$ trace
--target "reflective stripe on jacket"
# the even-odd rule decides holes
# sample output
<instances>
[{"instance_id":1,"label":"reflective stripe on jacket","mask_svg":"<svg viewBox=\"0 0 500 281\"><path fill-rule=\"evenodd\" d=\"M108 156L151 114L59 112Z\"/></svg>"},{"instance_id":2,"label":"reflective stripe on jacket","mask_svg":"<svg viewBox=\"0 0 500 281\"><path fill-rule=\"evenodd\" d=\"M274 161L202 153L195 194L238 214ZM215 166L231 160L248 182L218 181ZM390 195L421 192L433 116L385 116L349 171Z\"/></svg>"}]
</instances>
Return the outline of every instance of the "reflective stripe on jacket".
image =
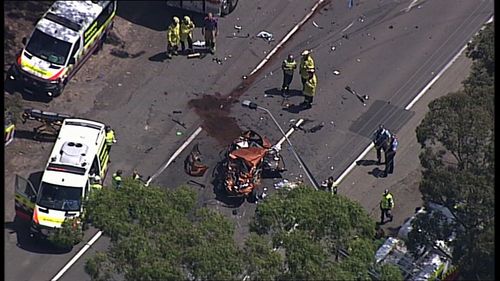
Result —
<instances>
[{"instance_id":1,"label":"reflective stripe on jacket","mask_svg":"<svg viewBox=\"0 0 500 281\"><path fill-rule=\"evenodd\" d=\"M310 96L314 96L316 91L317 81L316 74L314 73L311 79L308 79L305 84L304 89L304 95Z\"/></svg>"},{"instance_id":2,"label":"reflective stripe on jacket","mask_svg":"<svg viewBox=\"0 0 500 281\"><path fill-rule=\"evenodd\" d=\"M380 203L380 207L383 209L392 209L394 206L394 201L392 195L393 194L388 193L387 195L383 195L383 197Z\"/></svg>"},{"instance_id":3,"label":"reflective stripe on jacket","mask_svg":"<svg viewBox=\"0 0 500 281\"><path fill-rule=\"evenodd\" d=\"M295 60L292 61L284 60L282 64L282 68L285 73L289 75L291 75L293 74L295 69L297 68L297 64Z\"/></svg>"},{"instance_id":4,"label":"reflective stripe on jacket","mask_svg":"<svg viewBox=\"0 0 500 281\"><path fill-rule=\"evenodd\" d=\"M300 74L302 78L307 79L309 75L308 74L308 70L314 70L315 66L314 65L314 61L311 56L308 56L304 61L304 57L301 58L300 69Z\"/></svg>"}]
</instances>

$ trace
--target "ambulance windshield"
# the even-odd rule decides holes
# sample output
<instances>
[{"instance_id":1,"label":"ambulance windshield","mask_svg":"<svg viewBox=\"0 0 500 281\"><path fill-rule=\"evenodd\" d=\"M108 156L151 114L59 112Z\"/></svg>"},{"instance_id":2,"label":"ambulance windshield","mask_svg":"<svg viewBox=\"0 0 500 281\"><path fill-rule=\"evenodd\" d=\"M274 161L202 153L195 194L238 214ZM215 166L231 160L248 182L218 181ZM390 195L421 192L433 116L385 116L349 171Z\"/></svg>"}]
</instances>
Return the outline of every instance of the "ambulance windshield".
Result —
<instances>
[{"instance_id":1,"label":"ambulance windshield","mask_svg":"<svg viewBox=\"0 0 500 281\"><path fill-rule=\"evenodd\" d=\"M26 47L26 51L35 56L54 64L60 65L64 65L69 54L71 46L71 44L69 43L53 37L37 29L35 29Z\"/></svg>"},{"instance_id":2,"label":"ambulance windshield","mask_svg":"<svg viewBox=\"0 0 500 281\"><path fill-rule=\"evenodd\" d=\"M37 204L44 208L53 209L64 211L79 211L80 209L82 193L81 192L81 188L76 188L57 185L42 182L41 188L37 200Z\"/></svg>"}]
</instances>

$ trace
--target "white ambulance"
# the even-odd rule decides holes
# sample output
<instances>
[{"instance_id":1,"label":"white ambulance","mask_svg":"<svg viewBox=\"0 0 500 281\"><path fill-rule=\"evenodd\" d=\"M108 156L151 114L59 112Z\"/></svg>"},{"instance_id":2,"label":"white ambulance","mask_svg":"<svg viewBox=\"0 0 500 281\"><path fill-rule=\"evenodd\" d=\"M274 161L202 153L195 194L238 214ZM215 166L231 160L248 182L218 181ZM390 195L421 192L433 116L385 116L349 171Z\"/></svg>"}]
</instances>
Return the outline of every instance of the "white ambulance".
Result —
<instances>
[{"instance_id":1,"label":"white ambulance","mask_svg":"<svg viewBox=\"0 0 500 281\"><path fill-rule=\"evenodd\" d=\"M18 85L25 91L32 94L42 93L52 98L61 94L66 84L76 73L90 56L101 48L112 25L116 10L116 1L56 1L38 22L29 39L23 38L24 49L20 53L16 61L9 70L7 77Z\"/></svg>"},{"instance_id":2,"label":"white ambulance","mask_svg":"<svg viewBox=\"0 0 500 281\"><path fill-rule=\"evenodd\" d=\"M31 221L31 233L44 238L51 234L56 228L60 228L65 219L84 216L84 201L89 195L91 187L96 179L103 180L107 171L109 159L109 151L105 139L105 125L95 121L80 119L65 119L60 130L39 185L38 186L16 174L16 190L15 207L18 218Z\"/></svg>"}]
</instances>

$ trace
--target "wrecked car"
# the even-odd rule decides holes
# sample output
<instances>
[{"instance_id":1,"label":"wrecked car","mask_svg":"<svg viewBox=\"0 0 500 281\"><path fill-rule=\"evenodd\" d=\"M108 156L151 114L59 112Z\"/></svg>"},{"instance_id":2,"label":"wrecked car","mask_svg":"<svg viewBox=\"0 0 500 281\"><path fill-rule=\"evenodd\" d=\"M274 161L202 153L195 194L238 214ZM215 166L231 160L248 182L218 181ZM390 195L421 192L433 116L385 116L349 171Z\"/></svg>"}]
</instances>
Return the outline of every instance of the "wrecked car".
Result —
<instances>
[{"instance_id":1,"label":"wrecked car","mask_svg":"<svg viewBox=\"0 0 500 281\"><path fill-rule=\"evenodd\" d=\"M234 140L229 148L224 165L224 177L223 184L225 189L230 196L256 198L257 194L257 189L261 179L262 173L271 173L280 172L284 170L282 158L277 147L273 146L267 138L261 136L254 131L249 130L242 133L241 136Z\"/></svg>"}]
</instances>

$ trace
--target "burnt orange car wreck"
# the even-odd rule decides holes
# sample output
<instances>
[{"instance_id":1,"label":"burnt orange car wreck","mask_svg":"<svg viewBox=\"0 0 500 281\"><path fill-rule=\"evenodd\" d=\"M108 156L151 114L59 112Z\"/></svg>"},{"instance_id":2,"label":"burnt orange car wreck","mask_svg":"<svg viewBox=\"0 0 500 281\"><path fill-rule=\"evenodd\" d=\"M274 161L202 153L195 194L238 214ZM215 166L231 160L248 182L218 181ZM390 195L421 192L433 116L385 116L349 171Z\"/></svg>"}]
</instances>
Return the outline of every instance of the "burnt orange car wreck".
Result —
<instances>
[{"instance_id":1,"label":"burnt orange car wreck","mask_svg":"<svg viewBox=\"0 0 500 281\"><path fill-rule=\"evenodd\" d=\"M240 137L233 141L229 149L225 165L225 178L223 182L225 189L230 196L245 197L251 197L255 198L261 178L263 172L280 172L283 170L281 157L277 148L271 145L271 143L266 137L262 137L254 131L250 130L244 132Z\"/></svg>"}]
</instances>

